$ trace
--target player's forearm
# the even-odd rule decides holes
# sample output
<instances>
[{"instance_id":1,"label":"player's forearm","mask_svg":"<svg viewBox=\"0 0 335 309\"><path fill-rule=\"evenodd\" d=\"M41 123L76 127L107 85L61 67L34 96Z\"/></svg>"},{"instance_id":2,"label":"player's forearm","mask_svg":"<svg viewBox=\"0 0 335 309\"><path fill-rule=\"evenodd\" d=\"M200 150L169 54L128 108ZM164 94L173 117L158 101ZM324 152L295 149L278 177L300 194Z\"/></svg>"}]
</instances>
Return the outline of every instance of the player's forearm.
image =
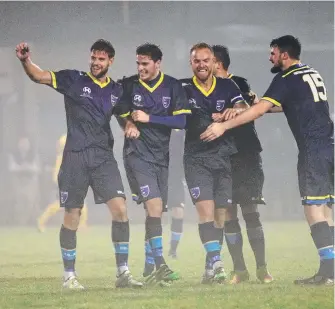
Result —
<instances>
[{"instance_id":1,"label":"player's forearm","mask_svg":"<svg viewBox=\"0 0 335 309\"><path fill-rule=\"evenodd\" d=\"M248 105L245 101L244 103L238 103L234 105L234 110L238 113L236 114L240 114L250 108L249 103Z\"/></svg>"},{"instance_id":2,"label":"player's forearm","mask_svg":"<svg viewBox=\"0 0 335 309\"><path fill-rule=\"evenodd\" d=\"M272 107L269 111L266 112L269 113L278 113L283 112L283 110L281 106L276 106Z\"/></svg>"},{"instance_id":3,"label":"player's forearm","mask_svg":"<svg viewBox=\"0 0 335 309\"><path fill-rule=\"evenodd\" d=\"M25 59L27 60L21 61L21 62L24 69L29 78L33 81L37 83L42 83L46 84L49 80L49 83L51 83L51 77L49 72L43 70L38 66L32 62L30 58ZM50 77L46 79L46 75L49 75Z\"/></svg>"},{"instance_id":4,"label":"player's forearm","mask_svg":"<svg viewBox=\"0 0 335 309\"><path fill-rule=\"evenodd\" d=\"M149 120L150 123L154 123L164 125L171 128L176 129L184 129L186 125L186 116L184 115L167 116L163 117L162 116L150 115Z\"/></svg>"},{"instance_id":5,"label":"player's forearm","mask_svg":"<svg viewBox=\"0 0 335 309\"><path fill-rule=\"evenodd\" d=\"M255 120L265 114L271 107L267 101L263 101L254 106L249 108L236 117L232 119L225 122L224 123L226 128L228 129L232 129Z\"/></svg>"}]
</instances>

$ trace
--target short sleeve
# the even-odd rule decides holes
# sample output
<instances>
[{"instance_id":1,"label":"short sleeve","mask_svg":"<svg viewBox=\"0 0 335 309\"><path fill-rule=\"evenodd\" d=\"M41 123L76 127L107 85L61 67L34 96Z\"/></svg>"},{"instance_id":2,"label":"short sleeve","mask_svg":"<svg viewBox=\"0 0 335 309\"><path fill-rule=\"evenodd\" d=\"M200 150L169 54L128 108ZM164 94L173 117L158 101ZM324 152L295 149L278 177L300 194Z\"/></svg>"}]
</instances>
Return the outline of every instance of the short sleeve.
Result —
<instances>
[{"instance_id":1,"label":"short sleeve","mask_svg":"<svg viewBox=\"0 0 335 309\"><path fill-rule=\"evenodd\" d=\"M191 111L188 99L185 91L180 81L176 81L173 85L172 96L172 108L173 106L172 113L174 115L187 114L191 114Z\"/></svg>"},{"instance_id":2,"label":"short sleeve","mask_svg":"<svg viewBox=\"0 0 335 309\"><path fill-rule=\"evenodd\" d=\"M285 79L283 78L279 75L277 75L272 81L269 87L262 98L262 100L270 101L273 105L277 106L281 106L283 101L284 101L286 96L287 96L288 90Z\"/></svg>"},{"instance_id":3,"label":"short sleeve","mask_svg":"<svg viewBox=\"0 0 335 309\"><path fill-rule=\"evenodd\" d=\"M79 79L84 73L76 70L61 70L59 71L50 71L52 82L51 87L55 89L57 91L64 95L68 94L69 90L75 81Z\"/></svg>"}]
</instances>

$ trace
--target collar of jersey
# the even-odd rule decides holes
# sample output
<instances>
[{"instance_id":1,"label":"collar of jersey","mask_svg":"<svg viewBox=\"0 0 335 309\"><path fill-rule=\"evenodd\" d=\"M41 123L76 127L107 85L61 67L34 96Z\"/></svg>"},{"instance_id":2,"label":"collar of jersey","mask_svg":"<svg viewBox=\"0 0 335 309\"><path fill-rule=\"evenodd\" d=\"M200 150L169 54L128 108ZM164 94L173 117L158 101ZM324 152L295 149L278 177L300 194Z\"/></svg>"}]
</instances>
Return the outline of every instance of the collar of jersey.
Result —
<instances>
[{"instance_id":1,"label":"collar of jersey","mask_svg":"<svg viewBox=\"0 0 335 309\"><path fill-rule=\"evenodd\" d=\"M230 73L227 78L230 79L233 77L233 74Z\"/></svg>"},{"instance_id":2,"label":"collar of jersey","mask_svg":"<svg viewBox=\"0 0 335 309\"><path fill-rule=\"evenodd\" d=\"M195 76L194 75L192 79L194 84L198 89L201 93L207 97L214 91L216 84L216 78L217 77L213 76L213 80L212 85L208 92L205 91L203 87L201 87L199 83L197 81Z\"/></svg>"},{"instance_id":3,"label":"collar of jersey","mask_svg":"<svg viewBox=\"0 0 335 309\"><path fill-rule=\"evenodd\" d=\"M164 77L164 75L161 71L161 75L159 79L153 87L151 87L146 83L140 79L139 78L139 83L145 88L152 93L153 92L162 84Z\"/></svg>"},{"instance_id":4,"label":"collar of jersey","mask_svg":"<svg viewBox=\"0 0 335 309\"><path fill-rule=\"evenodd\" d=\"M302 63L298 64L295 64L291 66L284 71L283 70L282 76L283 78L287 76L296 71L309 68L309 66L304 64L300 64Z\"/></svg>"},{"instance_id":5,"label":"collar of jersey","mask_svg":"<svg viewBox=\"0 0 335 309\"><path fill-rule=\"evenodd\" d=\"M108 76L105 82L101 82L97 79L89 72L87 72L87 75L91 78L93 82L102 88L106 87L109 84L111 80Z\"/></svg>"}]
</instances>

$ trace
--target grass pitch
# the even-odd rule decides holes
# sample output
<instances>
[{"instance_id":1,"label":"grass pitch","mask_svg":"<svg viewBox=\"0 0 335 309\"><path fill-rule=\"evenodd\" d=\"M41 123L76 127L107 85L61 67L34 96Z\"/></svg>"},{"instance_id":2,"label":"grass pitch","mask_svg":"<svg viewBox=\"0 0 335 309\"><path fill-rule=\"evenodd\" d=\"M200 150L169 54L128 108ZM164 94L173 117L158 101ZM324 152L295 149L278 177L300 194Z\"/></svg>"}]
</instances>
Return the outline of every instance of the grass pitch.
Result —
<instances>
[{"instance_id":1,"label":"grass pitch","mask_svg":"<svg viewBox=\"0 0 335 309\"><path fill-rule=\"evenodd\" d=\"M171 260L166 257L169 266L181 274L183 279L166 289L149 287L141 290L115 290L114 285L115 267L113 247L110 238L110 227L91 227L87 230L78 232L77 237L77 270L80 281L88 290L81 292L61 291L62 265L58 239L59 228L51 228L42 234L31 228L0 229L0 270L0 309L42 308L101 309L127 308L142 309L194 309L199 308L214 309L255 309L326 309L334 308L333 287L306 287L294 286L292 282L298 277L313 275L318 265L318 257L312 242L307 225L302 222L291 222L289 223L270 223L264 224L267 249L267 257L269 269L276 281L268 285L257 283L255 275L255 262L246 236L244 235L244 252L251 278L249 282L234 286L227 285L203 286L200 281L203 270L205 255L199 239L197 225L186 225L179 249L179 260ZM140 279L143 268L144 258L143 246L144 226L131 226L131 237L129 265L134 276ZM231 259L225 247L223 253L227 273L232 269ZM169 226L164 226L165 253L168 249Z\"/></svg>"}]
</instances>

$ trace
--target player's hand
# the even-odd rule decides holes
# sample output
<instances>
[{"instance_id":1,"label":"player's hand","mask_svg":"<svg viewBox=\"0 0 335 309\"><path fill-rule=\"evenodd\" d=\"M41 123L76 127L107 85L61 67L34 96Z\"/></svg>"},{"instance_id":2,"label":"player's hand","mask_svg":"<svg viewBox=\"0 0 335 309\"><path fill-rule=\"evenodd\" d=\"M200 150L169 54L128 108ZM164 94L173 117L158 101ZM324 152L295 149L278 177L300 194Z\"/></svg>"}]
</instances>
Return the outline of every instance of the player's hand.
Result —
<instances>
[{"instance_id":1,"label":"player's hand","mask_svg":"<svg viewBox=\"0 0 335 309\"><path fill-rule=\"evenodd\" d=\"M200 139L206 142L212 141L223 135L227 129L225 128L225 124L223 123L213 123L209 126L208 126L206 130L200 135Z\"/></svg>"},{"instance_id":2,"label":"player's hand","mask_svg":"<svg viewBox=\"0 0 335 309\"><path fill-rule=\"evenodd\" d=\"M127 138L133 139L137 139L140 135L140 133L135 124L130 121L128 121L126 125L124 131L126 139Z\"/></svg>"},{"instance_id":3,"label":"player's hand","mask_svg":"<svg viewBox=\"0 0 335 309\"><path fill-rule=\"evenodd\" d=\"M148 123L149 121L149 115L144 112L140 110L138 110L133 112L132 112L131 116L133 120L139 122L144 123Z\"/></svg>"},{"instance_id":4,"label":"player's hand","mask_svg":"<svg viewBox=\"0 0 335 309\"><path fill-rule=\"evenodd\" d=\"M255 104L259 103L259 99L257 95L257 94L252 91L250 91L251 101L251 105L254 104Z\"/></svg>"},{"instance_id":5,"label":"player's hand","mask_svg":"<svg viewBox=\"0 0 335 309\"><path fill-rule=\"evenodd\" d=\"M221 113L213 113L212 116L213 121L216 122L220 122L224 121L224 118L223 118Z\"/></svg>"},{"instance_id":6,"label":"player's hand","mask_svg":"<svg viewBox=\"0 0 335 309\"><path fill-rule=\"evenodd\" d=\"M23 62L30 57L30 49L27 43L21 43L17 45L15 51L16 49L16 55L19 60Z\"/></svg>"},{"instance_id":7,"label":"player's hand","mask_svg":"<svg viewBox=\"0 0 335 309\"><path fill-rule=\"evenodd\" d=\"M229 120L237 116L239 112L237 109L233 108L229 108L225 110L221 115L222 119L221 121L224 121Z\"/></svg>"}]
</instances>

